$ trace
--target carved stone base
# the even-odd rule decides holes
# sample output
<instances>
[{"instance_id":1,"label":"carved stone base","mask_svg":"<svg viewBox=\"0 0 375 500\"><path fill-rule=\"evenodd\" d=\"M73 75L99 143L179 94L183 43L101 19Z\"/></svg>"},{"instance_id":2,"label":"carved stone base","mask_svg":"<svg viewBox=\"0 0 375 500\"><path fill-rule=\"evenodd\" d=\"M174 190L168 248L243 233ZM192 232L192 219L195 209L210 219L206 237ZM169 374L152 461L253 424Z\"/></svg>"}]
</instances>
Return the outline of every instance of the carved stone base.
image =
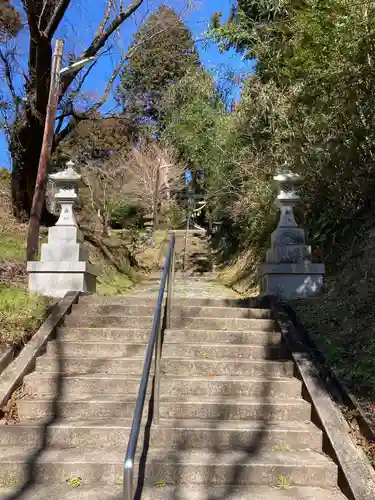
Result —
<instances>
[{"instance_id":1,"label":"carved stone base","mask_svg":"<svg viewBox=\"0 0 375 500\"><path fill-rule=\"evenodd\" d=\"M324 264L318 264L307 262L295 264L289 263L269 264L263 264L259 267L258 274L260 281L260 295L276 295L281 298L286 299L291 299L317 296L322 294L324 290L324 275L325 269Z\"/></svg>"},{"instance_id":2,"label":"carved stone base","mask_svg":"<svg viewBox=\"0 0 375 500\"><path fill-rule=\"evenodd\" d=\"M29 281L28 285L29 291L36 292L42 295L59 298L63 298L68 291L80 291L85 294L93 294L96 290L96 279L99 274L99 269L87 262L68 262L27 262L27 270L29 274Z\"/></svg>"},{"instance_id":3,"label":"carved stone base","mask_svg":"<svg viewBox=\"0 0 375 500\"><path fill-rule=\"evenodd\" d=\"M298 263L311 262L311 247L307 245L287 245L285 246L277 246L267 250L266 257L266 262L274 264L283 263Z\"/></svg>"}]
</instances>

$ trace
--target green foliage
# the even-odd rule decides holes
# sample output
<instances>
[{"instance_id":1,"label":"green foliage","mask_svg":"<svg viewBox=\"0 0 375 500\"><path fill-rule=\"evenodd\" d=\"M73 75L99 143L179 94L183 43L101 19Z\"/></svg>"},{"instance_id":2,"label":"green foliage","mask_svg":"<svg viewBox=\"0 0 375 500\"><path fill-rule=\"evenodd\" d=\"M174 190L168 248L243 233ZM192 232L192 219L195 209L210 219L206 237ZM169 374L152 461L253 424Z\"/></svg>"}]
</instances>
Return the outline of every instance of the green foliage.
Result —
<instances>
[{"instance_id":1,"label":"green foliage","mask_svg":"<svg viewBox=\"0 0 375 500\"><path fill-rule=\"evenodd\" d=\"M129 227L142 227L144 220L144 210L140 207L123 202L118 204L111 212L109 223L112 228L117 229Z\"/></svg>"},{"instance_id":2,"label":"green foliage","mask_svg":"<svg viewBox=\"0 0 375 500\"><path fill-rule=\"evenodd\" d=\"M131 56L128 63L121 76L121 84L119 90L119 96L124 106L125 114L139 125L150 122L155 122L161 125L163 113L161 102L162 94L169 85L179 80L188 69L199 65L199 61L191 34L174 10L166 6L162 6L156 12L151 15L137 32L135 36L129 52Z\"/></svg>"},{"instance_id":3,"label":"green foliage","mask_svg":"<svg viewBox=\"0 0 375 500\"><path fill-rule=\"evenodd\" d=\"M325 297L292 301L291 304L298 314L303 324L311 336L325 355L329 364L354 395L359 398L368 396L373 400L375 393L375 366L374 362L375 348L375 300L375 235L373 228L372 216L367 227L355 227L336 241L337 255L334 259L338 264L335 274L326 280L326 287Z\"/></svg>"},{"instance_id":4,"label":"green foliage","mask_svg":"<svg viewBox=\"0 0 375 500\"><path fill-rule=\"evenodd\" d=\"M72 158L81 165L91 161L98 160L102 162L107 160L112 154L124 154L128 149L133 131L130 123L122 117L101 118L98 115L91 120L82 120L59 146L54 156L54 161L58 170L62 163Z\"/></svg>"},{"instance_id":5,"label":"green foliage","mask_svg":"<svg viewBox=\"0 0 375 500\"><path fill-rule=\"evenodd\" d=\"M22 24L19 12L11 4L10 0L2 0L0 6L0 42L2 43L6 41L11 37L15 37L17 33L21 30Z\"/></svg>"},{"instance_id":6,"label":"green foliage","mask_svg":"<svg viewBox=\"0 0 375 500\"><path fill-rule=\"evenodd\" d=\"M373 153L375 144L374 117L375 102L373 60L375 37L374 22L375 6L346 0L334 0L320 1L238 0L235 10L228 21L220 26L220 16L216 16L211 27L223 50L233 46L249 58L257 58L256 73L249 76L243 88L240 103L226 120L225 142L220 143L227 159L214 157L219 169L219 176L232 191L226 190L226 195L215 193L213 204L222 215L224 236L228 230L228 240L263 250L265 241L275 220L272 205L273 194L270 181L276 172L286 167L304 175L306 179L303 193L305 219L303 223L313 245L329 249L335 239L348 225L352 219L362 217L364 212L371 210L373 189L375 185L375 168Z\"/></svg>"},{"instance_id":7,"label":"green foliage","mask_svg":"<svg viewBox=\"0 0 375 500\"><path fill-rule=\"evenodd\" d=\"M108 266L102 265L102 271L100 277L98 278L97 291L98 296L111 296L122 295L132 287L134 283L125 273L121 273ZM96 326L91 325L92 328Z\"/></svg>"},{"instance_id":8,"label":"green foliage","mask_svg":"<svg viewBox=\"0 0 375 500\"><path fill-rule=\"evenodd\" d=\"M76 487L76 488L81 486L82 482L82 478L77 476L77 477L74 476L67 479L66 482L70 487Z\"/></svg>"},{"instance_id":9,"label":"green foliage","mask_svg":"<svg viewBox=\"0 0 375 500\"><path fill-rule=\"evenodd\" d=\"M282 475L278 478L277 488L282 489L290 489L293 485L293 483L291 479L286 476Z\"/></svg>"},{"instance_id":10,"label":"green foliage","mask_svg":"<svg viewBox=\"0 0 375 500\"><path fill-rule=\"evenodd\" d=\"M188 71L185 76L169 88L165 94L163 103L165 110L165 128L161 136L161 140L178 152L180 162L186 165L196 176L203 167L205 178L206 190L209 184L215 184L221 167L217 162L219 158L223 158L227 155L223 148L226 144L225 133L227 129L227 116L224 105L217 91L213 77L204 70L200 69Z\"/></svg>"},{"instance_id":11,"label":"green foliage","mask_svg":"<svg viewBox=\"0 0 375 500\"><path fill-rule=\"evenodd\" d=\"M171 202L167 207L167 209L163 211L163 215L169 228L174 229L179 228L183 223L185 219L185 211L180 205L175 202Z\"/></svg>"},{"instance_id":12,"label":"green foliage","mask_svg":"<svg viewBox=\"0 0 375 500\"><path fill-rule=\"evenodd\" d=\"M47 307L50 305L51 301L45 297L38 296L37 294L29 294L26 289L20 286L15 286L7 284L0 284L0 344L14 344L18 345L22 342L39 327L44 318Z\"/></svg>"}]
</instances>

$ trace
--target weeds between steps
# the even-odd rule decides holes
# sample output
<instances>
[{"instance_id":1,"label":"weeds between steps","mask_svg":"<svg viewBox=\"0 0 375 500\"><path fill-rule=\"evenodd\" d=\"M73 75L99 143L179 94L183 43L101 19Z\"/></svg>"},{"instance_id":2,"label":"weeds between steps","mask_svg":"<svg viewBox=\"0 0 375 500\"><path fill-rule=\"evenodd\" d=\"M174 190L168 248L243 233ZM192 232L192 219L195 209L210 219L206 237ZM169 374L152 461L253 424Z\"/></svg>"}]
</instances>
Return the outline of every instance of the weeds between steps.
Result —
<instances>
[{"instance_id":1,"label":"weeds between steps","mask_svg":"<svg viewBox=\"0 0 375 500\"><path fill-rule=\"evenodd\" d=\"M288 476L281 475L279 478L277 485L278 488L281 489L288 489L294 486L290 478L286 477Z\"/></svg>"},{"instance_id":2,"label":"weeds between steps","mask_svg":"<svg viewBox=\"0 0 375 500\"><path fill-rule=\"evenodd\" d=\"M280 445L276 445L271 448L272 453L273 452L288 452L292 450L286 446Z\"/></svg>"},{"instance_id":3,"label":"weeds between steps","mask_svg":"<svg viewBox=\"0 0 375 500\"><path fill-rule=\"evenodd\" d=\"M359 413L357 410L352 410L346 407L341 406L341 410L347 421L349 425L350 429L350 434L355 444L363 449L372 466L375 468L375 442L370 440L363 435L361 431L358 423Z\"/></svg>"},{"instance_id":4,"label":"weeds between steps","mask_svg":"<svg viewBox=\"0 0 375 500\"><path fill-rule=\"evenodd\" d=\"M17 477L10 477L3 479L0 475L0 488L10 489L11 488L16 488L21 485L21 480Z\"/></svg>"},{"instance_id":5,"label":"weeds between steps","mask_svg":"<svg viewBox=\"0 0 375 500\"><path fill-rule=\"evenodd\" d=\"M343 376L344 384L341 379L343 373L342 360L340 370L336 373L337 367L326 348L327 344L327 339L322 343L322 336L316 333L316 329L312 328L311 323L307 322L307 327L301 321L298 316L300 311L297 307L297 315L294 312L292 321L300 332L302 336L309 347L310 354L322 380L327 381L332 378L333 384L336 388L333 390L339 393L339 404L341 411L349 426L351 438L354 444L362 448L372 466L375 468L375 439L371 436L374 436L375 410L375 404L369 402L369 398L373 401L374 395L373 391L371 396L367 391L366 396L361 397L361 388L356 388L356 394L354 395L349 392L353 389L353 384L346 386L347 380ZM337 345L340 345L340 340L337 339L328 341L328 345L335 344L332 352L336 352ZM373 351L364 348L364 350L367 355ZM293 304L295 308L295 303L291 302L293 312ZM302 315L302 320L307 318ZM350 360L345 362L350 365ZM348 399L350 402L348 407Z\"/></svg>"},{"instance_id":6,"label":"weeds between steps","mask_svg":"<svg viewBox=\"0 0 375 500\"><path fill-rule=\"evenodd\" d=\"M78 488L76 487L80 487L83 479L81 479L83 478L78 476L74 476L72 477L67 479L66 482L69 485L67 486Z\"/></svg>"},{"instance_id":7,"label":"weeds between steps","mask_svg":"<svg viewBox=\"0 0 375 500\"><path fill-rule=\"evenodd\" d=\"M0 410L0 424L6 425L19 423L20 421L18 405L18 401L26 396L27 394L22 386L15 390L5 406Z\"/></svg>"}]
</instances>

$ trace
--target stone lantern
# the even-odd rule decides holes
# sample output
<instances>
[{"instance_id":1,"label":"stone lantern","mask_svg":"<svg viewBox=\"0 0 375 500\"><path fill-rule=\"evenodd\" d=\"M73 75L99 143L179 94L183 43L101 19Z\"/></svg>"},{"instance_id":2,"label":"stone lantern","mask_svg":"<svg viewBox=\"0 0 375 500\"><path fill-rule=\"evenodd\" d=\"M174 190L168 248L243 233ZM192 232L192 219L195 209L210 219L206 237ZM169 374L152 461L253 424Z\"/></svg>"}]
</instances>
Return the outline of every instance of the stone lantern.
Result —
<instances>
[{"instance_id":1,"label":"stone lantern","mask_svg":"<svg viewBox=\"0 0 375 500\"><path fill-rule=\"evenodd\" d=\"M294 216L294 207L301 202L298 192L298 188L304 181L303 177L288 171L286 171L274 177L274 181L278 184L278 195L275 203L280 211L280 219L277 227L271 236L271 248L266 251L266 262L259 267L258 274L260 281L260 295L276 295L287 299L319 295L323 290L324 264L316 264L311 262L311 247L306 245L305 230L299 228Z\"/></svg>"},{"instance_id":2,"label":"stone lantern","mask_svg":"<svg viewBox=\"0 0 375 500\"><path fill-rule=\"evenodd\" d=\"M48 237L48 243L41 244L41 257L40 262L27 262L27 268L29 275L29 290L53 297L62 297L69 291L81 291L85 293L94 293L96 288L96 280L99 270L88 261L88 252L83 242L83 235L79 229L75 218L74 209L78 196L77 191L82 177L75 171L73 162L69 161L66 165L66 169L60 172L52 174L48 177L55 183L56 188L55 201L61 206L59 219L54 227L49 228Z\"/></svg>"}]
</instances>

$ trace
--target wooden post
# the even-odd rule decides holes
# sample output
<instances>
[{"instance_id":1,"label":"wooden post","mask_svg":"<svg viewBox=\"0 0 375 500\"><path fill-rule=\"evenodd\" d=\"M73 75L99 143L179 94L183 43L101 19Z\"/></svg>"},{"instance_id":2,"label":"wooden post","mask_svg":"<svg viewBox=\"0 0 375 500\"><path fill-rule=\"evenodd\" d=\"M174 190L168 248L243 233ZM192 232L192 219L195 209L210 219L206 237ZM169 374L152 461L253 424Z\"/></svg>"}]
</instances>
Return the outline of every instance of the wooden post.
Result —
<instances>
[{"instance_id":1,"label":"wooden post","mask_svg":"<svg viewBox=\"0 0 375 500\"><path fill-rule=\"evenodd\" d=\"M40 225L40 219L45 197L45 191L48 174L48 168L51 152L54 133L54 126L60 92L60 75L64 44L63 40L56 40L56 43L52 61L51 78L49 94L41 153L40 156L36 182L33 198L29 223L27 243L27 253L26 257L27 261L31 261L35 260L38 248Z\"/></svg>"}]
</instances>

